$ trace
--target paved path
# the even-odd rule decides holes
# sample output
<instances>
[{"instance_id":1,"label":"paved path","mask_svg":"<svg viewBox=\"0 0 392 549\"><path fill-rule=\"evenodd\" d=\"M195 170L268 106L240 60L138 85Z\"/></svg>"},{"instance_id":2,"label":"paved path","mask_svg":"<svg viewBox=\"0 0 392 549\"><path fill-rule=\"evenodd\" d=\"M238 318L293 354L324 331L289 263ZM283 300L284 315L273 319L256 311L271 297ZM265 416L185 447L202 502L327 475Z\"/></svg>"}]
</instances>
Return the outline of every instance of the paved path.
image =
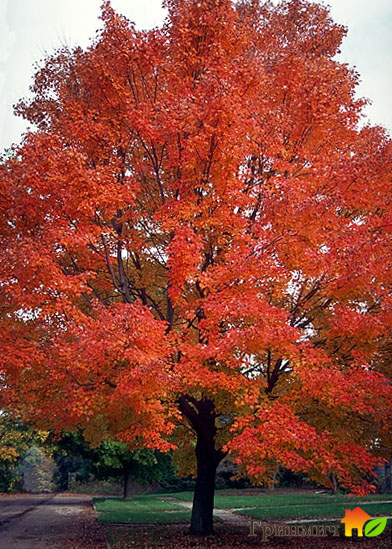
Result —
<instances>
[{"instance_id":1,"label":"paved path","mask_svg":"<svg viewBox=\"0 0 392 549\"><path fill-rule=\"evenodd\" d=\"M91 496L47 495L19 495L0 497L0 549L78 549L94 547L94 549L98 549L106 547L97 530L94 513L91 504Z\"/></svg>"}]
</instances>

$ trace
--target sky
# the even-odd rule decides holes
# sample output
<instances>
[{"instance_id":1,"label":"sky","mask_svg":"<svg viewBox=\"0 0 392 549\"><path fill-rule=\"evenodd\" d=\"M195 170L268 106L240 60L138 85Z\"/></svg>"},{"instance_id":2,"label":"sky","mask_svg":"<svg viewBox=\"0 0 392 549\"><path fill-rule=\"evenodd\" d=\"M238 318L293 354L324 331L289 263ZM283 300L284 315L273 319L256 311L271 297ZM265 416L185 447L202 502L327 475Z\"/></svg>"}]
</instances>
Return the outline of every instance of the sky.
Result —
<instances>
[{"instance_id":1,"label":"sky","mask_svg":"<svg viewBox=\"0 0 392 549\"><path fill-rule=\"evenodd\" d=\"M99 18L101 0L0 0L0 151L21 140L21 135L26 129L26 122L13 115L13 106L19 99L28 95L34 72L34 64L63 44L87 46L91 37L101 25ZM316 0L330 5L333 20L348 26L348 35L344 41L340 60L356 67L362 79L356 95L371 99L372 103L365 111L371 123L383 125L392 133L392 54L392 0ZM160 0L112 0L112 5L116 11L125 15L140 29L153 27L161 24L165 16Z\"/></svg>"}]
</instances>

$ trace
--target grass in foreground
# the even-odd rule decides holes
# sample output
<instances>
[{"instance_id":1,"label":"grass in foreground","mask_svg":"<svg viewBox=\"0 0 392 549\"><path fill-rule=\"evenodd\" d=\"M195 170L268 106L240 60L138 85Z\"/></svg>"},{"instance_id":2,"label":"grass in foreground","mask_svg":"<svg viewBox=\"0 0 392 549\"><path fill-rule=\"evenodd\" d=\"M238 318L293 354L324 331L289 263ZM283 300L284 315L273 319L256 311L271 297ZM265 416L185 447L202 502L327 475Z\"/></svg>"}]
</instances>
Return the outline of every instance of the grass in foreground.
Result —
<instances>
[{"instance_id":1,"label":"grass in foreground","mask_svg":"<svg viewBox=\"0 0 392 549\"><path fill-rule=\"evenodd\" d=\"M376 503L382 499L392 499L387 495L372 495L359 498L351 498L345 495L330 496L325 494L303 493L298 494L290 493L243 495L231 492L232 496L224 491L218 491L215 500L215 509L236 509L235 513L258 519L267 520L275 520L316 518L343 517L347 508L352 508L359 506L368 512L370 516L390 516L392 512L392 503ZM99 522L107 524L170 524L190 521L191 511L172 501L166 501L167 497L185 501L191 501L194 493L188 492L169 494L155 494L136 496L130 501L125 501L119 498L95 498L94 502L99 515ZM364 501L375 501L371 504L362 503Z\"/></svg>"},{"instance_id":2,"label":"grass in foreground","mask_svg":"<svg viewBox=\"0 0 392 549\"><path fill-rule=\"evenodd\" d=\"M330 504L326 503L325 505L305 505L274 507L260 507L253 509L247 509L236 511L236 514L245 515L254 518L265 520L302 519L310 518L335 517L343 517L347 508L347 503L334 503ZM390 516L392 513L392 504L379 503L380 504L363 504L359 506L371 516ZM356 502L350 505L351 509L356 506Z\"/></svg>"},{"instance_id":3,"label":"grass in foreground","mask_svg":"<svg viewBox=\"0 0 392 549\"><path fill-rule=\"evenodd\" d=\"M181 506L171 502L164 501L160 495L147 495L145 496L135 496L131 501L125 501L119 498L94 498L94 502L98 515L98 519L100 523L111 524L166 524L180 522L188 522L192 514Z\"/></svg>"},{"instance_id":4,"label":"grass in foreground","mask_svg":"<svg viewBox=\"0 0 392 549\"><path fill-rule=\"evenodd\" d=\"M215 500L215 507L223 509L242 508L259 507L257 508L276 507L307 504L312 505L322 505L336 503L347 503L351 505L359 505L363 501L375 501L392 500L392 495L384 494L376 494L360 497L352 497L345 495L338 495L332 496L328 494L319 494L311 493L307 494L301 493L289 493L263 494L257 493L254 495L245 495L237 494L228 496L227 491L223 491L216 491ZM184 501L193 501L193 492L180 492L171 494L162 494L162 497L170 496Z\"/></svg>"}]
</instances>

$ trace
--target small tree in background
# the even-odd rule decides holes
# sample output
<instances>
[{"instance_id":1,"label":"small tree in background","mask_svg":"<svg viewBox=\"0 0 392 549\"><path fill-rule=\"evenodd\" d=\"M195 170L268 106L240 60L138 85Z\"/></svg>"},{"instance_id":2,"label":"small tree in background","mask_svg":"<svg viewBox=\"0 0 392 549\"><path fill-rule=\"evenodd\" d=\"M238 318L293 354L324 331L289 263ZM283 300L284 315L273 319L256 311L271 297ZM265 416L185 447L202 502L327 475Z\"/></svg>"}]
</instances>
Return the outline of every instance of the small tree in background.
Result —
<instances>
[{"instance_id":1,"label":"small tree in background","mask_svg":"<svg viewBox=\"0 0 392 549\"><path fill-rule=\"evenodd\" d=\"M92 477L98 480L104 480L116 478L121 478L123 485L123 499L132 499L134 484L147 486L153 483L173 477L174 471L170 462L170 456L147 449L142 449L130 452L125 444L118 441L104 441L98 446L91 447L84 439L81 432L68 432L54 439L55 450L54 455L59 469L58 482L63 489L69 488L68 483L68 477L69 473L73 474L83 482L85 482Z\"/></svg>"},{"instance_id":2,"label":"small tree in background","mask_svg":"<svg viewBox=\"0 0 392 549\"><path fill-rule=\"evenodd\" d=\"M97 450L96 454L97 460L96 464L97 470L107 474L117 475L122 474L123 482L123 495L124 499L132 499L134 483L138 483L146 486L164 479L172 470L170 463L170 456L161 454L148 449L140 449L130 453L125 445L116 441L112 442L104 442Z\"/></svg>"}]
</instances>

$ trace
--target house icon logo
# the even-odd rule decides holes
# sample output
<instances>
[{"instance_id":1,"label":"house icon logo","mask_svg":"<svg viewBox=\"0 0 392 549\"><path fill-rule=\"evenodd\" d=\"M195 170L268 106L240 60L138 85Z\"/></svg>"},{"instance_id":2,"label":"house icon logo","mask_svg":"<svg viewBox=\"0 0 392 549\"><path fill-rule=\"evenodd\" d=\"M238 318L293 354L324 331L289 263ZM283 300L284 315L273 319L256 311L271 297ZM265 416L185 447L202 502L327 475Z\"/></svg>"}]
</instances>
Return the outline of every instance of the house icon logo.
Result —
<instances>
[{"instance_id":1,"label":"house icon logo","mask_svg":"<svg viewBox=\"0 0 392 549\"><path fill-rule=\"evenodd\" d=\"M384 530L387 523L387 517L382 517L371 520L371 516L359 507L356 507L353 511L346 509L344 518L339 522L345 524L345 536L352 537L352 532L355 528L359 537L365 536L366 537L375 537L381 534Z\"/></svg>"}]
</instances>

